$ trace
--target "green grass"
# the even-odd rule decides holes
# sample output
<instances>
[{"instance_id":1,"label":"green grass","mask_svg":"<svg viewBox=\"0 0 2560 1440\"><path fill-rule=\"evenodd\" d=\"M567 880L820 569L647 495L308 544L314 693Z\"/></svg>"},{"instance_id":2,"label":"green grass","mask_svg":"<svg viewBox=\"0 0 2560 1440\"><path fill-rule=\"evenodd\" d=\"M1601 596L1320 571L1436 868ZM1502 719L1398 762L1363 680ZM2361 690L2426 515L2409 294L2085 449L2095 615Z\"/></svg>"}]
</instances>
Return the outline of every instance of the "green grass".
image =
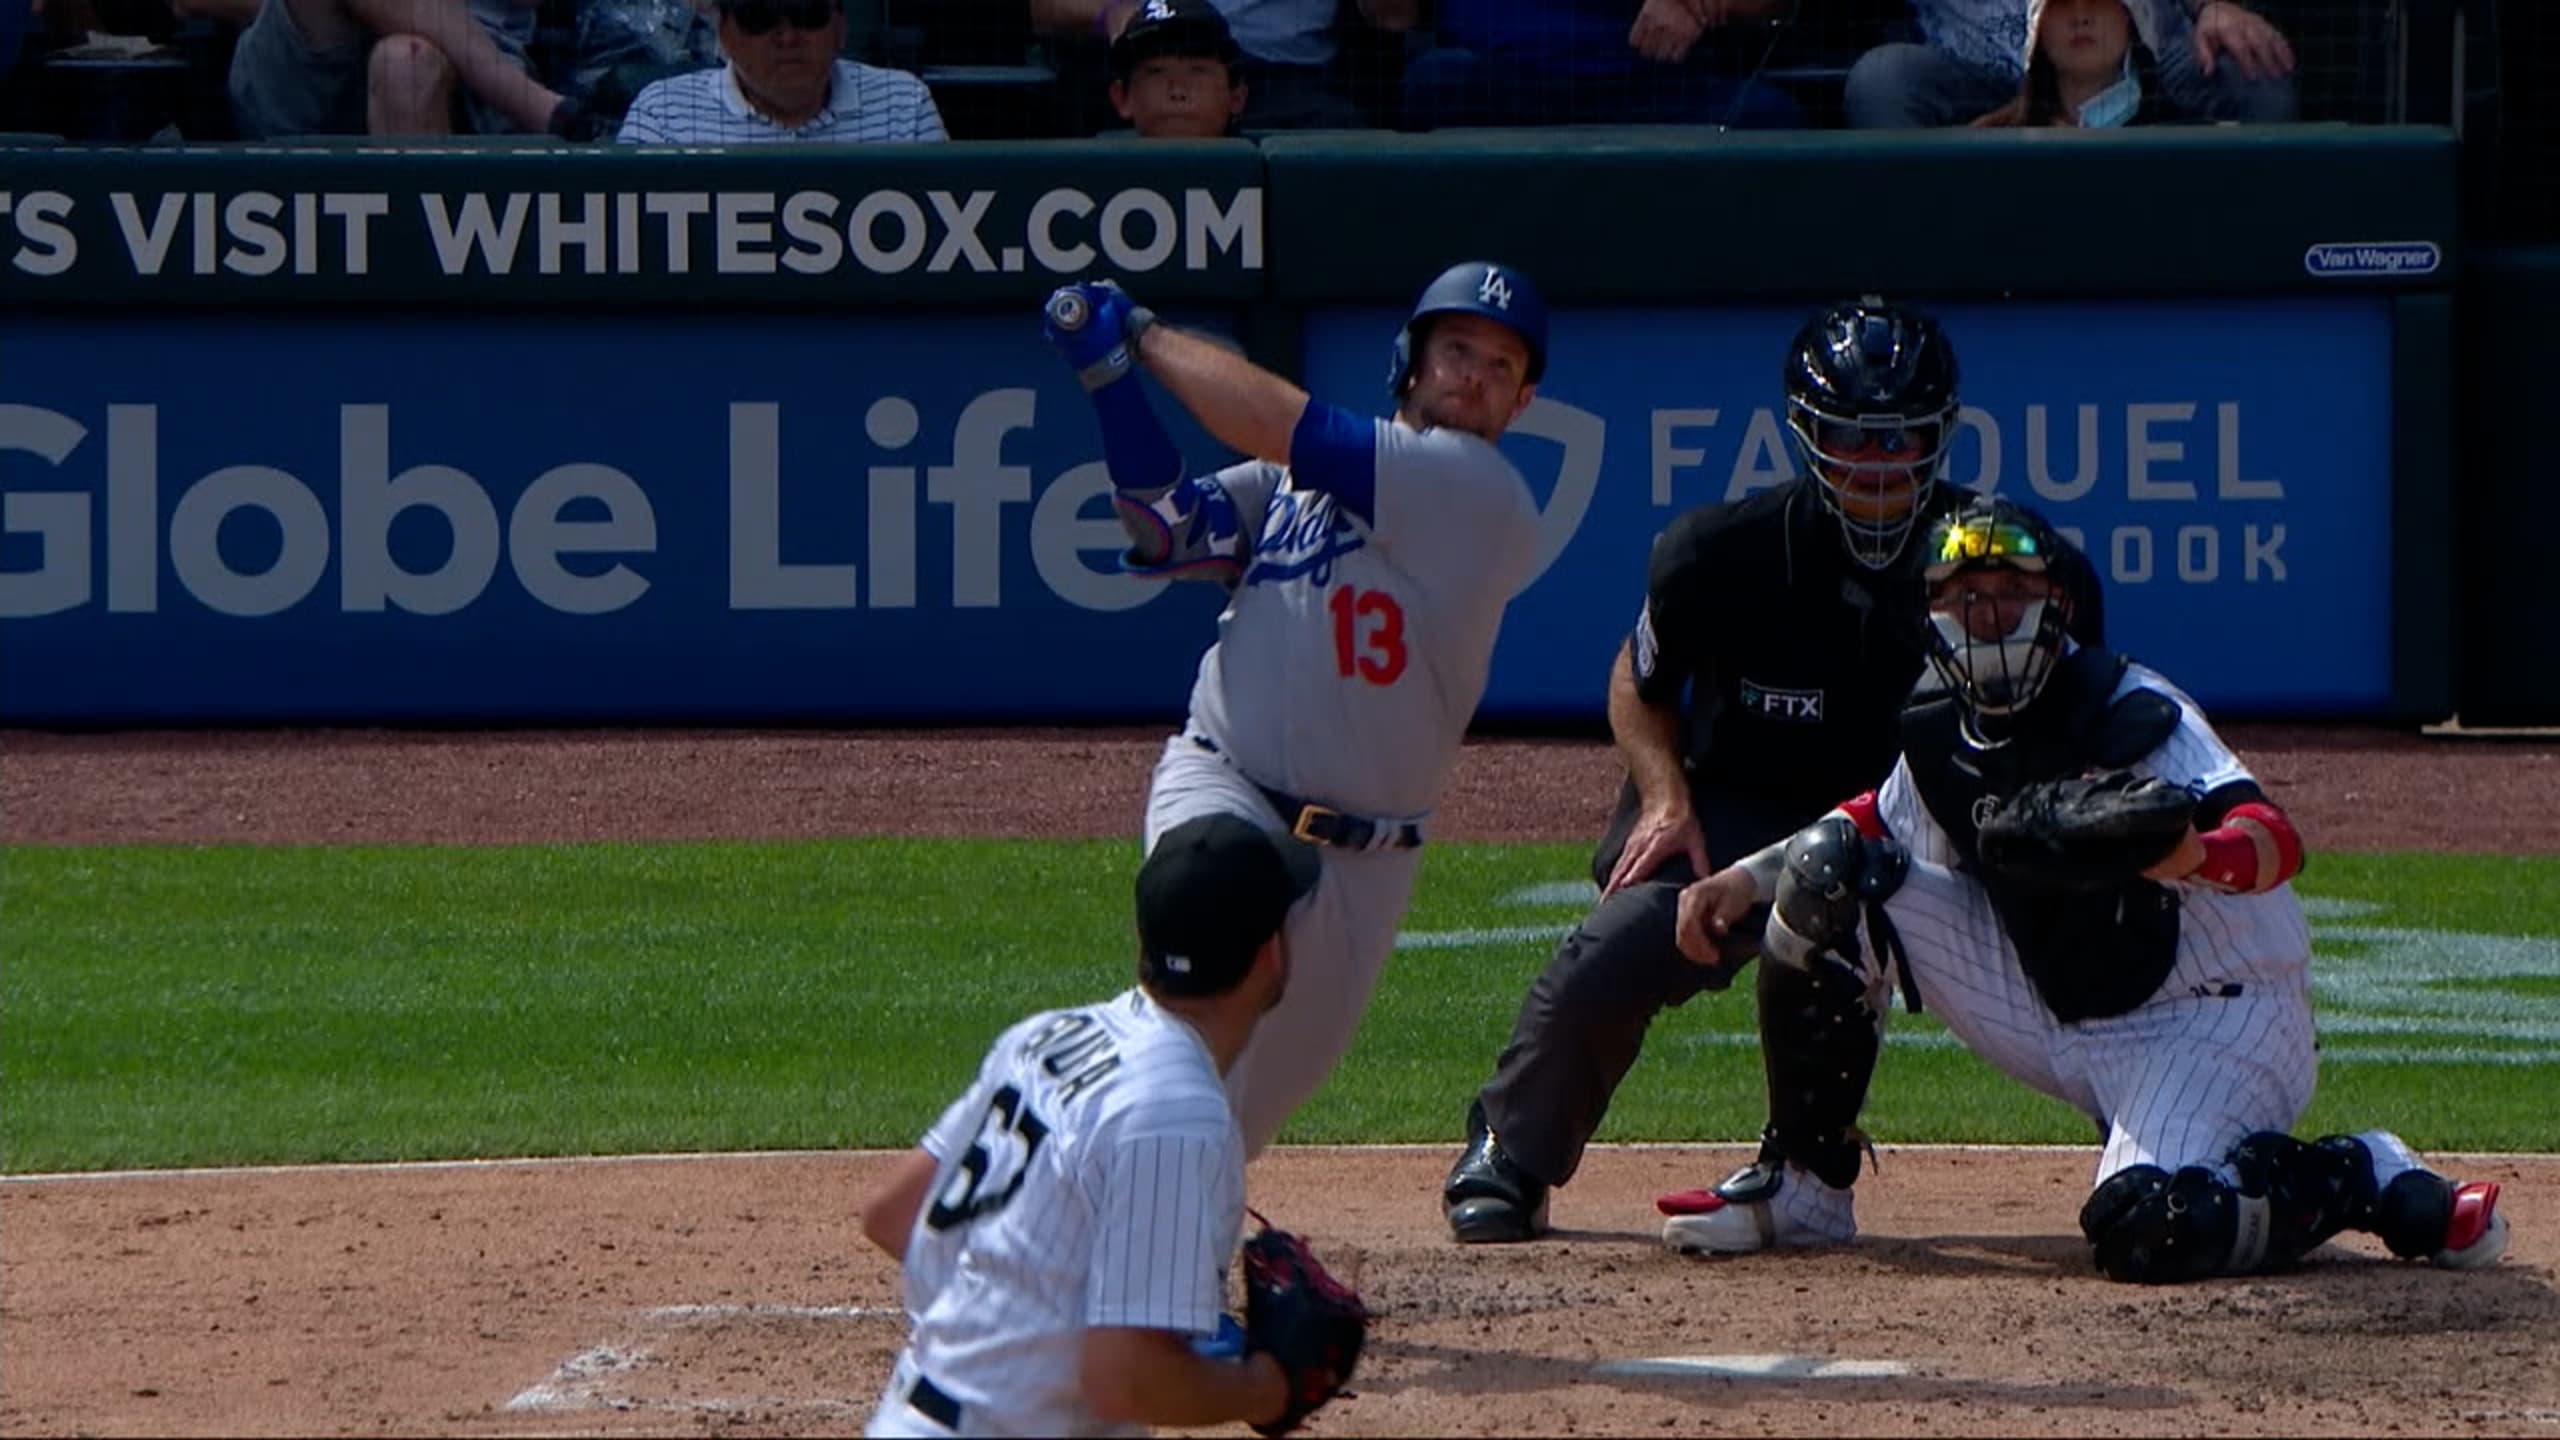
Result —
<instances>
[{"instance_id":1,"label":"green grass","mask_svg":"<svg viewBox=\"0 0 2560 1440\"><path fill-rule=\"evenodd\" d=\"M905 1144L966 1078L995 1030L1029 1010L1099 997L1127 983L1132 842L865 841L434 848L15 848L0 856L0 1170L19 1171L315 1160ZM2559 1149L2560 857L2322 856L2301 888L2315 899L2326 1062L2308 1130L2389 1123L2422 1147ZM1449 1139L1508 1030L1520 996L1580 901L1508 898L1582 875L1584 846L1442 846L1430 849L1407 933L1527 927L1526 936L1399 951L1350 1059L1292 1124L1288 1139ZM1762 1104L1748 984L1665 1014L1611 1113L1603 1138L1740 1139L1757 1130ZM2088 1124L1952 1047L1930 1018L1896 1015L1867 1120L1885 1138L2086 1142Z\"/></svg>"}]
</instances>

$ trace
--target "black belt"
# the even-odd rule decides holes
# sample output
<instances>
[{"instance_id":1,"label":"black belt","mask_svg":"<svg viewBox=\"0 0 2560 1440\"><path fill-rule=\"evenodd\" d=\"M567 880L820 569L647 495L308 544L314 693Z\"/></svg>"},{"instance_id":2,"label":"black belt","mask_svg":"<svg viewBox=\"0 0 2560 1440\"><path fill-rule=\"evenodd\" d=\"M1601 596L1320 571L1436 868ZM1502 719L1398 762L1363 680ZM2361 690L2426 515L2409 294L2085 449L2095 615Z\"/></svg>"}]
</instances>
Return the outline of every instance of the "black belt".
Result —
<instances>
[{"instance_id":1,"label":"black belt","mask_svg":"<svg viewBox=\"0 0 2560 1440\"><path fill-rule=\"evenodd\" d=\"M1411 822L1390 822L1349 814L1255 781L1256 786L1288 824L1293 837L1310 843L1354 850L1418 848L1424 842L1421 825ZM1209 753L1224 756L1218 745L1207 737L1189 732L1186 738Z\"/></svg>"},{"instance_id":2,"label":"black belt","mask_svg":"<svg viewBox=\"0 0 2560 1440\"><path fill-rule=\"evenodd\" d=\"M961 1405L924 1376L918 1375L909 1388L907 1400L912 1408L946 1429L956 1432L961 1428Z\"/></svg>"}]
</instances>

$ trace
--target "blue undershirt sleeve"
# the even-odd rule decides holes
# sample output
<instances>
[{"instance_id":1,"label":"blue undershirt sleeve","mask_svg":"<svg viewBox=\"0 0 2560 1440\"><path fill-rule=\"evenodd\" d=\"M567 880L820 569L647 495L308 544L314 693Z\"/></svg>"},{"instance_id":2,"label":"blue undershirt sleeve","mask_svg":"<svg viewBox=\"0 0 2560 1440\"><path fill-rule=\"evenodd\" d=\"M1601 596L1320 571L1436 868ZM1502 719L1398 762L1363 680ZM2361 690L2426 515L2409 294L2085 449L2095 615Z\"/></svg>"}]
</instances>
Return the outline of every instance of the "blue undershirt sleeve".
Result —
<instances>
[{"instance_id":1,"label":"blue undershirt sleeve","mask_svg":"<svg viewBox=\"0 0 2560 1440\"><path fill-rule=\"evenodd\" d=\"M1294 485L1333 494L1339 504L1366 524L1376 524L1377 421L1310 398L1292 433L1289 466Z\"/></svg>"}]
</instances>

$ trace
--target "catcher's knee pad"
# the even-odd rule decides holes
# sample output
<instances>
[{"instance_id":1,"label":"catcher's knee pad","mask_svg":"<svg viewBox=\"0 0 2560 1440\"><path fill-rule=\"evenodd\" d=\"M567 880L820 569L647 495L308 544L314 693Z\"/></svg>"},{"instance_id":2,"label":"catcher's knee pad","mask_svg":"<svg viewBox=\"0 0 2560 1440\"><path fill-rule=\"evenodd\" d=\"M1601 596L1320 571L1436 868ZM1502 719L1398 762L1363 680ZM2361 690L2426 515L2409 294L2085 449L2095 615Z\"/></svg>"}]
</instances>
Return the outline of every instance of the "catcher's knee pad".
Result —
<instances>
[{"instance_id":1,"label":"catcher's knee pad","mask_svg":"<svg viewBox=\"0 0 2560 1440\"><path fill-rule=\"evenodd\" d=\"M2222 1274L2244 1273L2260 1268L2267 1252L2268 1204L2264 1196L2246 1196L2202 1166L2188 1166L2172 1174L2153 1164L2128 1166L2103 1180L2084 1203L2079 1224L2093 1247L2097 1268L2110 1279L2141 1284L2181 1283Z\"/></svg>"},{"instance_id":2,"label":"catcher's knee pad","mask_svg":"<svg viewBox=\"0 0 2560 1440\"><path fill-rule=\"evenodd\" d=\"M1813 967L1818 956L1828 954L1856 966L1860 917L1865 906L1883 901L1898 889L1908 873L1908 852L1889 838L1868 839L1851 820L1835 814L1816 821L1788 838L1763 951L1771 959L1800 970Z\"/></svg>"},{"instance_id":3,"label":"catcher's knee pad","mask_svg":"<svg viewBox=\"0 0 2560 1440\"><path fill-rule=\"evenodd\" d=\"M2272 1264L2296 1260L2346 1228L2368 1228L2372 1221L2375 1196L2371 1156L2363 1142L2349 1135L2332 1135L2310 1143L2279 1131L2246 1135L2225 1157L2242 1193L2265 1198L2271 1216L2267 1258Z\"/></svg>"},{"instance_id":4,"label":"catcher's knee pad","mask_svg":"<svg viewBox=\"0 0 2560 1440\"><path fill-rule=\"evenodd\" d=\"M1880 1049L1881 1027L1866 982L1857 971L1826 962L1807 970L1764 964L1757 980L1764 1065L1770 1100L1770 1116L1762 1154L1789 1161L1837 1188L1849 1188L1856 1179L1861 1143L1853 1128L1864 1101Z\"/></svg>"}]
</instances>

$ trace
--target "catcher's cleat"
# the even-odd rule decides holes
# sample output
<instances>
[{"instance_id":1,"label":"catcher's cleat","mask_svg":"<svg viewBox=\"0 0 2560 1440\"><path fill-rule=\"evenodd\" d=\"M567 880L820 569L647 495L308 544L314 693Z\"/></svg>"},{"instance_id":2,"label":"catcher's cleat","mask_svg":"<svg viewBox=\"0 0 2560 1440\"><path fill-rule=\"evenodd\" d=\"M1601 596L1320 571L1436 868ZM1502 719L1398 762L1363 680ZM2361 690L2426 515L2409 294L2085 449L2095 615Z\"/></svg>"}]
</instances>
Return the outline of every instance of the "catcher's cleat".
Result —
<instances>
[{"instance_id":1,"label":"catcher's cleat","mask_svg":"<svg viewBox=\"0 0 2560 1440\"><path fill-rule=\"evenodd\" d=\"M1503 1150L1486 1122L1480 1101L1471 1106L1468 1120L1470 1141L1449 1172L1443 1191L1444 1215L1458 1244L1513 1243L1534 1239L1548 1230L1549 1186L1524 1172Z\"/></svg>"},{"instance_id":2,"label":"catcher's cleat","mask_svg":"<svg viewBox=\"0 0 2560 1440\"><path fill-rule=\"evenodd\" d=\"M2474 1269L2491 1265L2503 1255L2507 1242L2507 1220L2498 1210L2500 1186L2488 1181L2457 1183L2431 1170L2396 1134L2375 1128L2352 1136L2369 1157L2376 1188L2368 1226L2394 1255L2454 1269Z\"/></svg>"},{"instance_id":3,"label":"catcher's cleat","mask_svg":"<svg viewBox=\"0 0 2560 1440\"><path fill-rule=\"evenodd\" d=\"M2505 1253L2509 1225L2505 1216L2497 1211L2500 1187L2496 1182L2478 1181L2457 1184L2452 1191L2451 1214L2443 1246L2428 1257L2435 1266L2457 1269L2477 1269L2493 1264Z\"/></svg>"},{"instance_id":4,"label":"catcher's cleat","mask_svg":"<svg viewBox=\"0 0 2560 1440\"><path fill-rule=\"evenodd\" d=\"M1663 1241L1674 1252L1688 1254L1741 1254L1776 1248L1805 1248L1848 1243L1856 1234L1852 1191L1829 1186L1801 1169L1757 1161L1742 1168L1711 1189L1676 1192L1657 1197L1657 1209L1666 1216Z\"/></svg>"}]
</instances>

